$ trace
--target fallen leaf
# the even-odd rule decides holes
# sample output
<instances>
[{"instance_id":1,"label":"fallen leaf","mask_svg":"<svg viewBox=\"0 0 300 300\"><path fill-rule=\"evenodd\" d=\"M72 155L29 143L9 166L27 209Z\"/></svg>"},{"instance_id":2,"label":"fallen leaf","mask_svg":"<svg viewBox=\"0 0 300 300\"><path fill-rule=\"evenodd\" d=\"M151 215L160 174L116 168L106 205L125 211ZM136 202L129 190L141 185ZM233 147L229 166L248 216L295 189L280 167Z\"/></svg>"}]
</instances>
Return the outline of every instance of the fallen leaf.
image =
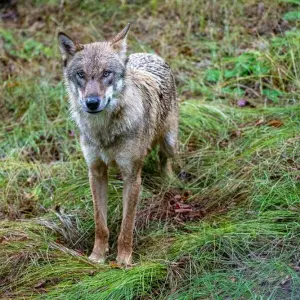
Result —
<instances>
[{"instance_id":1,"label":"fallen leaf","mask_svg":"<svg viewBox=\"0 0 300 300\"><path fill-rule=\"evenodd\" d=\"M184 192L183 195L183 201L187 200L192 194L193 193L189 190L188 190Z\"/></svg>"},{"instance_id":2,"label":"fallen leaf","mask_svg":"<svg viewBox=\"0 0 300 300\"><path fill-rule=\"evenodd\" d=\"M186 56L193 56L193 51L191 47L187 46L183 46L180 50L180 53Z\"/></svg>"},{"instance_id":3,"label":"fallen leaf","mask_svg":"<svg viewBox=\"0 0 300 300\"><path fill-rule=\"evenodd\" d=\"M8 82L7 85L8 88L13 88L18 86L21 84L17 81L10 81L12 82Z\"/></svg>"},{"instance_id":4,"label":"fallen leaf","mask_svg":"<svg viewBox=\"0 0 300 300\"><path fill-rule=\"evenodd\" d=\"M261 119L257 120L254 124L255 126L259 126L263 125L265 121L264 120L262 117Z\"/></svg>"},{"instance_id":5,"label":"fallen leaf","mask_svg":"<svg viewBox=\"0 0 300 300\"><path fill-rule=\"evenodd\" d=\"M109 264L110 267L116 269L116 268L119 269L120 267L116 261L110 261Z\"/></svg>"},{"instance_id":6,"label":"fallen leaf","mask_svg":"<svg viewBox=\"0 0 300 300\"><path fill-rule=\"evenodd\" d=\"M241 130L236 130L234 131L230 134L230 138L240 137L241 135Z\"/></svg>"},{"instance_id":7,"label":"fallen leaf","mask_svg":"<svg viewBox=\"0 0 300 300\"><path fill-rule=\"evenodd\" d=\"M267 125L270 126L278 128L282 126L284 124L281 120L273 119L275 120L271 120L267 122Z\"/></svg>"},{"instance_id":8,"label":"fallen leaf","mask_svg":"<svg viewBox=\"0 0 300 300\"><path fill-rule=\"evenodd\" d=\"M34 288L39 289L44 287L46 283L46 280L42 280L38 282L34 287Z\"/></svg>"}]
</instances>

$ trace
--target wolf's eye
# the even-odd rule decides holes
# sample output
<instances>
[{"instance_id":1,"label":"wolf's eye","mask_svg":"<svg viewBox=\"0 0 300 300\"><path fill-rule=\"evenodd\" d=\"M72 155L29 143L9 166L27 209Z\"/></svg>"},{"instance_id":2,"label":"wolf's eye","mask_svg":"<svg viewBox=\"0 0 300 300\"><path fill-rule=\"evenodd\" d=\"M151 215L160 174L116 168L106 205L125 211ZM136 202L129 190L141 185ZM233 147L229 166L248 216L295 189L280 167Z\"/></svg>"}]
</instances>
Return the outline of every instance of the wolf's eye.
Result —
<instances>
[{"instance_id":1,"label":"wolf's eye","mask_svg":"<svg viewBox=\"0 0 300 300\"><path fill-rule=\"evenodd\" d=\"M80 78L84 78L84 72L82 71L80 71L75 74Z\"/></svg>"},{"instance_id":2,"label":"wolf's eye","mask_svg":"<svg viewBox=\"0 0 300 300\"><path fill-rule=\"evenodd\" d=\"M109 76L111 72L109 71L104 71L103 73L103 77L108 77Z\"/></svg>"}]
</instances>

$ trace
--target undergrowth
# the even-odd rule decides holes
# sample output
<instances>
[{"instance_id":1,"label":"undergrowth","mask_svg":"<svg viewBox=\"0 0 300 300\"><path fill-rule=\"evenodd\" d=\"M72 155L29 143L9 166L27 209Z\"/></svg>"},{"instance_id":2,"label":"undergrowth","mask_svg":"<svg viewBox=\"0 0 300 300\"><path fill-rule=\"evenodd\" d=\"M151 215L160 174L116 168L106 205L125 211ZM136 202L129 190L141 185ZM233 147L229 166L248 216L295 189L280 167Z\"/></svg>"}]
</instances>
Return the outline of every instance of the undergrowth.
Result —
<instances>
[{"instance_id":1,"label":"undergrowth","mask_svg":"<svg viewBox=\"0 0 300 300\"><path fill-rule=\"evenodd\" d=\"M258 1L254 0L190 1L35 1L1 3L0 40L0 67L2 81L0 87L0 167L0 295L6 299L209 299L299 299L300 291L300 217L300 116L299 95L300 89L299 0ZM174 70L180 104L180 143L178 156L173 161L175 178L167 182L162 181L158 172L157 154L154 150L147 159L143 173L143 186L135 230L134 265L128 269L121 269L115 264L117 236L122 216L122 181L114 168L109 173L109 208L110 250L106 265L97 265L86 259L92 248L94 231L93 210L87 175L87 169L78 144L78 132L69 116L67 98L62 82L60 57L57 50L56 33L62 30L84 43L111 37L128 22L132 23L128 43L130 52L152 52L163 56Z\"/></svg>"}]
</instances>

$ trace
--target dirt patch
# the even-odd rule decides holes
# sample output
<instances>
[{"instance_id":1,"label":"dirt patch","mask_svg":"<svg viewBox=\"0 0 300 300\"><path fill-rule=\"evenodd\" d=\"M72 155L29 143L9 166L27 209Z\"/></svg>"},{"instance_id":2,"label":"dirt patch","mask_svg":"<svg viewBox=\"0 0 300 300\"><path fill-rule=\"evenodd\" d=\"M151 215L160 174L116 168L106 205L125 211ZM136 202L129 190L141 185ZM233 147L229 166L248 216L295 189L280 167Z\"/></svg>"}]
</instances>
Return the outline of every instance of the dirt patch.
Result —
<instances>
[{"instance_id":1,"label":"dirt patch","mask_svg":"<svg viewBox=\"0 0 300 300\"><path fill-rule=\"evenodd\" d=\"M138 228L142 228L146 227L149 222L154 221L159 222L163 221L166 222L170 222L174 224L181 225L189 221L194 221L199 220L205 217L208 213L205 208L204 200L199 202L199 199L190 200L193 194L189 191L182 191L175 189L171 189L162 194L160 194L153 198L146 200L145 208L140 210L137 214L136 225Z\"/></svg>"},{"instance_id":2,"label":"dirt patch","mask_svg":"<svg viewBox=\"0 0 300 300\"><path fill-rule=\"evenodd\" d=\"M31 147L27 148L22 151L22 155L26 161L30 162L41 161L39 162L49 163L61 160L62 156L61 145L53 136L50 136L46 138L45 136L41 136L37 139L36 144L37 142L37 147Z\"/></svg>"},{"instance_id":3,"label":"dirt patch","mask_svg":"<svg viewBox=\"0 0 300 300\"><path fill-rule=\"evenodd\" d=\"M283 33L291 28L289 22L285 20L281 17L284 13L288 11L288 5L283 5L279 6L279 11L277 5L276 11L271 9L267 4L266 6L263 2L259 2L249 6L245 7L244 12L245 16L244 23L245 28L247 28L249 33L255 35L267 35L278 34Z\"/></svg>"},{"instance_id":4,"label":"dirt patch","mask_svg":"<svg viewBox=\"0 0 300 300\"><path fill-rule=\"evenodd\" d=\"M19 198L18 203L9 203L3 206L0 211L0 220L4 220L7 219L11 221L14 221L18 219L26 219L34 217L41 214L42 213L40 209L38 207L37 202L33 197L32 195L23 191L19 195L15 196Z\"/></svg>"}]
</instances>

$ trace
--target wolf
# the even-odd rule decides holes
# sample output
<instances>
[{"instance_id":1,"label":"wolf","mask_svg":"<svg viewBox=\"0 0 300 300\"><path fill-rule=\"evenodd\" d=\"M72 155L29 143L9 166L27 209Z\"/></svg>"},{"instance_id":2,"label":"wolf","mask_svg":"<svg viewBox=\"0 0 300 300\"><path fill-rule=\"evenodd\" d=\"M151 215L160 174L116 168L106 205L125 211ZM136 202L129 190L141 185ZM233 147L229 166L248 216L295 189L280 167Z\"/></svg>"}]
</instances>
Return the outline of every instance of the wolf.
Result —
<instances>
[{"instance_id":1,"label":"wolf","mask_svg":"<svg viewBox=\"0 0 300 300\"><path fill-rule=\"evenodd\" d=\"M165 174L172 174L171 159L176 154L178 129L178 107L174 77L168 64L157 55L144 53L137 53L126 56L127 45L126 41L130 23L123 30L110 40L85 44L76 43L69 36L62 32L58 33L58 43L63 61L63 69L65 84L69 97L69 103L71 114L79 129L81 148L88 167L89 181L93 199L95 228L95 238L93 250L89 257L92 261L104 263L108 247L109 231L107 225L107 209L108 167L114 165L118 167L121 173L123 181L123 217L118 242L117 262L122 265L128 265L132 264L133 234L138 201L141 185L141 172L146 155L158 144L161 170Z\"/></svg>"}]
</instances>

